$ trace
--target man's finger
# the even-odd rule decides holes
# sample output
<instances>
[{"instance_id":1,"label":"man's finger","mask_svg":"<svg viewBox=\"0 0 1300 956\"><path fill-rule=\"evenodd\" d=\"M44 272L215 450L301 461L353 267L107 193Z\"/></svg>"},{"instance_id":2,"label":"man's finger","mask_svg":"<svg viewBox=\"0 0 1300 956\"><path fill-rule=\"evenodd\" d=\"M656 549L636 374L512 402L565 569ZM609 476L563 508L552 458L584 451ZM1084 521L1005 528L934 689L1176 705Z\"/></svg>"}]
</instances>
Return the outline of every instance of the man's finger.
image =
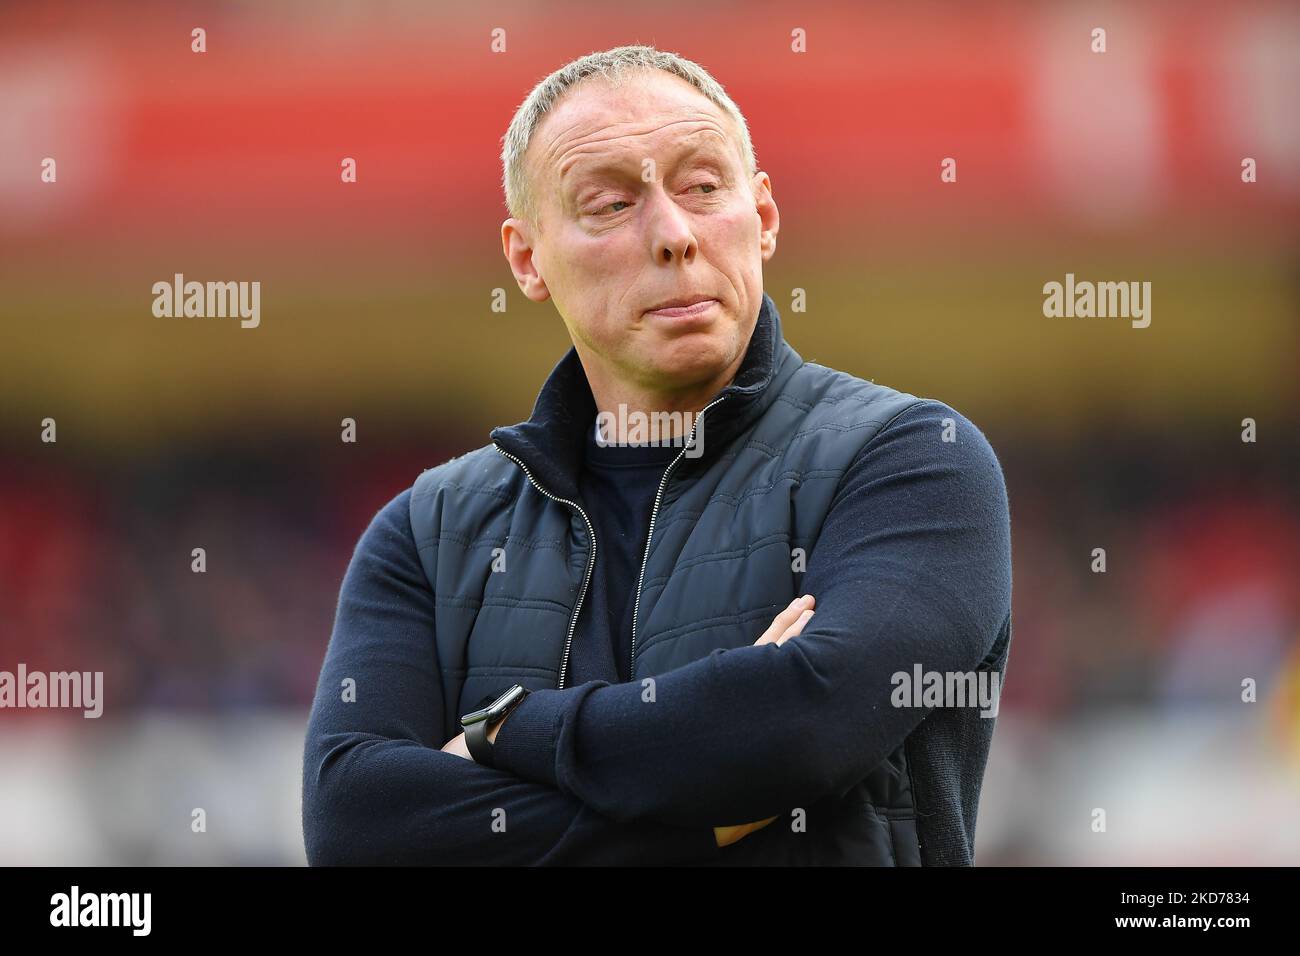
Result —
<instances>
[{"instance_id":1,"label":"man's finger","mask_svg":"<svg viewBox=\"0 0 1300 956\"><path fill-rule=\"evenodd\" d=\"M807 609L813 607L815 601L811 595L804 595L791 602L782 612L778 614L769 627L754 644L778 643L782 635L793 625L797 622L801 614Z\"/></svg>"},{"instance_id":2,"label":"man's finger","mask_svg":"<svg viewBox=\"0 0 1300 956\"><path fill-rule=\"evenodd\" d=\"M759 644L775 642L784 631L795 622L806 605L806 596L796 599L777 615L768 628L755 643Z\"/></svg>"},{"instance_id":3,"label":"man's finger","mask_svg":"<svg viewBox=\"0 0 1300 956\"><path fill-rule=\"evenodd\" d=\"M815 613L812 609L807 609L801 613L799 617L775 642L778 646L790 638L796 636L802 632L803 628Z\"/></svg>"}]
</instances>

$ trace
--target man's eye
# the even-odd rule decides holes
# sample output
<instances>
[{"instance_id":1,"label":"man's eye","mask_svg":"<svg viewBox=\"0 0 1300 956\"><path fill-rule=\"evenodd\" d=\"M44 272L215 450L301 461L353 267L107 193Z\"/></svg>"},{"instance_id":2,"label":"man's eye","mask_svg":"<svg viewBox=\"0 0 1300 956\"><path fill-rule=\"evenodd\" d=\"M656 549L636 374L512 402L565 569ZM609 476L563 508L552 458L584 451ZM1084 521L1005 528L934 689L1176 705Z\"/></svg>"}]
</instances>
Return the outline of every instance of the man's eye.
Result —
<instances>
[{"instance_id":1,"label":"man's eye","mask_svg":"<svg viewBox=\"0 0 1300 956\"><path fill-rule=\"evenodd\" d=\"M608 204L602 208L601 212L613 209L614 206L626 206L631 205L625 201L615 201L609 204ZM612 211L617 212L623 211L621 209L614 210Z\"/></svg>"},{"instance_id":2,"label":"man's eye","mask_svg":"<svg viewBox=\"0 0 1300 956\"><path fill-rule=\"evenodd\" d=\"M692 189L696 188L700 188L707 189L711 191L716 191L718 187L714 184L710 183L701 183L691 187Z\"/></svg>"}]
</instances>

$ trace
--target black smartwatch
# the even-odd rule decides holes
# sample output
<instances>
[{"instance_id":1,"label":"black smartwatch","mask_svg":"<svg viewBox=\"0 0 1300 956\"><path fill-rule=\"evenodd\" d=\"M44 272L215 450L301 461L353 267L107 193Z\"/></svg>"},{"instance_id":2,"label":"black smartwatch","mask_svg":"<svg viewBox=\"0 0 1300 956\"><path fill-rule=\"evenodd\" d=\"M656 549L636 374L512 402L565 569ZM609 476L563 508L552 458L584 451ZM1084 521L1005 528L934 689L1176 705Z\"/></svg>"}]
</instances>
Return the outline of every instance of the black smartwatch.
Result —
<instances>
[{"instance_id":1,"label":"black smartwatch","mask_svg":"<svg viewBox=\"0 0 1300 956\"><path fill-rule=\"evenodd\" d=\"M468 749L476 762L488 766L494 767L493 744L488 738L490 731L508 715L530 692L520 684L514 684L491 704L461 717L461 722Z\"/></svg>"}]
</instances>

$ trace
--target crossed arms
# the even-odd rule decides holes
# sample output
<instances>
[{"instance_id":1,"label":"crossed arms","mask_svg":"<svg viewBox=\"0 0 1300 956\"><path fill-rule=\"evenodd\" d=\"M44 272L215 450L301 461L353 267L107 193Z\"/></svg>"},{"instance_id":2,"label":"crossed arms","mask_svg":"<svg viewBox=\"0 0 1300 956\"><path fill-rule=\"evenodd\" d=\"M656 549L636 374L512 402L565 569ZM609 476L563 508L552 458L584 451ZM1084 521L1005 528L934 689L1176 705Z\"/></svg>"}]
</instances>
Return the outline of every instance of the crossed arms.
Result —
<instances>
[{"instance_id":1,"label":"crossed arms","mask_svg":"<svg viewBox=\"0 0 1300 956\"><path fill-rule=\"evenodd\" d=\"M758 820L848 789L894 750L928 713L928 708L893 708L891 675L900 670L973 671L988 651L1010 607L1010 537L1005 485L994 453L976 427L947 406L931 402L912 407L874 437L843 477L809 562L802 589L816 596L816 614L795 639L717 651L656 678L655 701L645 703L640 682L616 685L595 681L565 690L535 690L504 721L495 740L496 770L440 750L450 736L441 725L441 684L432 644L433 598L415 555L404 493L386 507L363 536L346 577L310 723L304 765L304 830L310 862L550 863L555 862L696 862L718 858L713 826ZM346 675L357 680L357 703L339 704L338 687ZM957 442L942 442L943 418L955 418Z\"/></svg>"}]
</instances>

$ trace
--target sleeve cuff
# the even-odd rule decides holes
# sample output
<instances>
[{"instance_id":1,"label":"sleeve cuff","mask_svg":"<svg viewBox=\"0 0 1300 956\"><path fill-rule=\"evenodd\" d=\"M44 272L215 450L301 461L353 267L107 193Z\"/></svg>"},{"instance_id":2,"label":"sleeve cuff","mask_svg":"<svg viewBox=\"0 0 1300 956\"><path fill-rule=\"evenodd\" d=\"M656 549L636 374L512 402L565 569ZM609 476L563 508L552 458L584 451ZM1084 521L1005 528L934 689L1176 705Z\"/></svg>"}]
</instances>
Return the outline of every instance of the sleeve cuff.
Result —
<instances>
[{"instance_id":1,"label":"sleeve cuff","mask_svg":"<svg viewBox=\"0 0 1300 956\"><path fill-rule=\"evenodd\" d=\"M556 750L559 728L565 705L565 691L550 689L541 689L529 693L510 713L502 724L493 745L493 759L497 768L508 771L524 779L557 787L556 768Z\"/></svg>"}]
</instances>

